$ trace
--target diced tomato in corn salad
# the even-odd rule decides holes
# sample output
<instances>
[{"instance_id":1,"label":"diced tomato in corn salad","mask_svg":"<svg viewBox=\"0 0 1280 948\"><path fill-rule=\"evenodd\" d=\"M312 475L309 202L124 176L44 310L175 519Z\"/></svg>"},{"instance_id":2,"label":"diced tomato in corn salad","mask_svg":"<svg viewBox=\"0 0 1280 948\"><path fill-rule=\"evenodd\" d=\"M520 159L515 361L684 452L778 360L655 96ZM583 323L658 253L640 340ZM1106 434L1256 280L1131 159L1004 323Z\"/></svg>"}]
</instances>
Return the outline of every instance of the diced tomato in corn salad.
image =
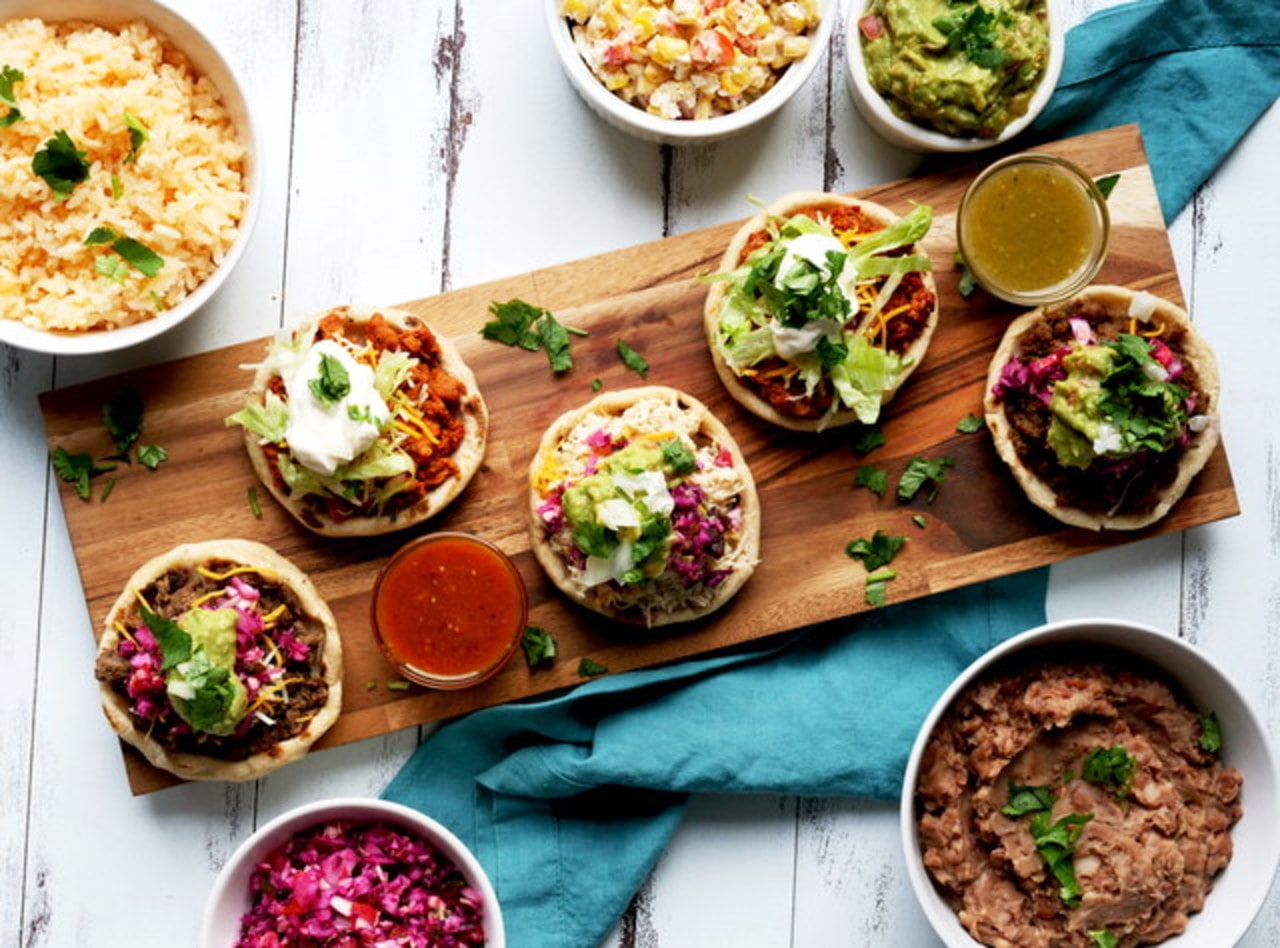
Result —
<instances>
[{"instance_id":1,"label":"diced tomato in corn salad","mask_svg":"<svg viewBox=\"0 0 1280 948\"><path fill-rule=\"evenodd\" d=\"M624 100L655 115L672 119L703 119L736 111L768 91L787 67L810 53L811 35L820 21L820 0L562 0L561 12L571 23L575 44L583 59L606 88Z\"/></svg>"}]
</instances>

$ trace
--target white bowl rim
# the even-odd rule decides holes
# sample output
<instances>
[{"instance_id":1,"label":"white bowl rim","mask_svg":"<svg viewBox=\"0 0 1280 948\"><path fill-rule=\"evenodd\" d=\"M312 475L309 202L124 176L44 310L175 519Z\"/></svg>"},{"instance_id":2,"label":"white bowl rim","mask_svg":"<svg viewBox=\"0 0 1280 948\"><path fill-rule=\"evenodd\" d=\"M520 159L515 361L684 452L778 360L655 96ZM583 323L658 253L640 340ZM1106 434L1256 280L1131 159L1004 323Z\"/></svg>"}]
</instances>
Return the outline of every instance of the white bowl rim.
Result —
<instances>
[{"instance_id":1,"label":"white bowl rim","mask_svg":"<svg viewBox=\"0 0 1280 948\"><path fill-rule=\"evenodd\" d=\"M953 136L906 121L894 114L878 91L871 86L866 74L858 23L870 0L849 0L846 16L846 67L853 97L873 129L894 143L917 151L955 153L980 151L1005 143L1027 128L1038 116L1054 93L1063 67L1065 48L1065 32L1062 27L1061 0L1045 0L1048 19L1049 52L1045 72L1029 103L1026 113L1007 125L998 136L991 139Z\"/></svg>"},{"instance_id":2,"label":"white bowl rim","mask_svg":"<svg viewBox=\"0 0 1280 948\"><path fill-rule=\"evenodd\" d=\"M975 678L1015 652L1091 636L1088 640L1120 652L1127 652L1152 665L1185 690L1196 690L1182 678L1164 669L1164 663L1129 643L1136 639L1146 645L1175 652L1215 677L1237 704L1249 728L1258 736L1261 754L1254 767L1271 785L1272 797L1268 802L1273 814L1280 811L1280 788L1277 784L1277 762L1266 731L1250 703L1215 662L1198 649L1179 638L1150 625L1116 618L1088 617L1054 621L1026 630L990 648L967 666L937 700L919 730L908 757L899 805L899 824L901 849L914 896L936 936L950 948L983 948L961 927L953 910L942 899L923 865L917 836L914 797L924 747L944 712ZM1231 919L1214 930L1210 944L1235 944L1249 928L1267 898L1280 858L1280 822L1262 825L1271 837L1258 845L1270 855L1265 871L1248 878ZM1107 636L1117 632L1131 637L1121 642ZM1190 930L1204 911L1191 915ZM1231 833L1238 843L1239 824ZM1184 934L1169 940L1176 945Z\"/></svg>"},{"instance_id":3,"label":"white bowl rim","mask_svg":"<svg viewBox=\"0 0 1280 948\"><path fill-rule=\"evenodd\" d=\"M489 877L473 853L453 832L433 818L412 807L392 801L373 797L332 797L300 805L278 815L259 828L238 845L220 870L207 899L201 925L200 943L203 948L229 948L212 940L213 929L221 916L221 908L232 895L229 891L235 867L267 839L279 835L281 843L285 838L284 830L290 835L330 819L342 819L373 822L383 820L428 836L457 864L469 881L481 892L485 906L484 922L487 948L506 948L505 926L498 898Z\"/></svg>"},{"instance_id":4,"label":"white bowl rim","mask_svg":"<svg viewBox=\"0 0 1280 948\"><path fill-rule=\"evenodd\" d=\"M803 59L788 66L778 81L765 93L737 111L704 119L668 119L653 115L608 91L592 72L575 47L566 20L559 11L562 0L545 0L544 8L554 47L572 84L594 108L603 110L613 116L621 126L644 138L675 145L700 143L722 138L743 130L777 111L804 85L826 53L843 0L822 0L823 14L813 37L810 51Z\"/></svg>"},{"instance_id":5,"label":"white bowl rim","mask_svg":"<svg viewBox=\"0 0 1280 948\"><path fill-rule=\"evenodd\" d=\"M256 226L263 198L261 146L254 115L243 83L215 42L203 31L159 0L113 0L109 4L94 0L0 0L0 22L30 15L48 21L79 19L112 25L138 19L145 20L194 63L205 60L201 75L210 73L209 65L222 72L216 84L220 97L230 113L246 151L247 201L234 241L212 273L174 307L147 320L117 328L74 333L39 330L12 320L0 319L0 344L49 355L94 355L126 349L153 338L182 323L198 311L219 288L236 267ZM197 40L204 48L195 52L173 35L175 27Z\"/></svg>"}]
</instances>

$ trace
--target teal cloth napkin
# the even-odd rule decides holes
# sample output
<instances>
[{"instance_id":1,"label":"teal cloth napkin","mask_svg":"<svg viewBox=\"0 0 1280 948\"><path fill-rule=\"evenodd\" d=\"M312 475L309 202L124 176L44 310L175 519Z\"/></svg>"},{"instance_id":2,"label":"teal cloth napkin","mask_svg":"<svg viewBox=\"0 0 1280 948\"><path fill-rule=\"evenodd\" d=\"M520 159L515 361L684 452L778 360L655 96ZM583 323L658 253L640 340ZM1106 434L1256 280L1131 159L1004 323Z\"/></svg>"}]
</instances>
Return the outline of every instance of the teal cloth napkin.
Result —
<instances>
[{"instance_id":1,"label":"teal cloth napkin","mask_svg":"<svg viewBox=\"0 0 1280 948\"><path fill-rule=\"evenodd\" d=\"M1027 132L1029 138L1047 140L1135 122L1140 125L1166 222L1171 222L1252 125L1280 94L1280 3L1275 0L1142 0L1101 11L1068 33L1066 58L1056 91L1048 106Z\"/></svg>"},{"instance_id":2,"label":"teal cloth napkin","mask_svg":"<svg viewBox=\"0 0 1280 948\"><path fill-rule=\"evenodd\" d=\"M490 708L442 727L416 751L383 795L427 812L454 830L474 851L496 886L513 947L580 948L599 943L643 881L679 824L690 792L754 792L892 798L898 795L905 758L929 707L960 671L1000 639L1043 622L1047 570L1041 569L823 626L776 643L664 667L595 679L558 698ZM1061 87L1031 134L1043 140L1139 121L1166 216L1174 216L1280 91L1280 6L1174 0L1145 0L1099 13L1069 33Z\"/></svg>"}]
</instances>

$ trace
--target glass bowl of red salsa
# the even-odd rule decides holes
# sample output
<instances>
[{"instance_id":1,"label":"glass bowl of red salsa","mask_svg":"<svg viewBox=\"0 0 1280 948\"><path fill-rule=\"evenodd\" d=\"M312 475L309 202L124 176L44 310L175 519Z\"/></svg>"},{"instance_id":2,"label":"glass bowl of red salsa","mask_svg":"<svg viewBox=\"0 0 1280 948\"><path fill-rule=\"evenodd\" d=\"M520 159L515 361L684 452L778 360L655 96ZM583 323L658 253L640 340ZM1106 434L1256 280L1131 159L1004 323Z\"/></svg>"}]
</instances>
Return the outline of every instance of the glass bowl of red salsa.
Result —
<instances>
[{"instance_id":1,"label":"glass bowl of red salsa","mask_svg":"<svg viewBox=\"0 0 1280 948\"><path fill-rule=\"evenodd\" d=\"M406 679L428 688L457 689L481 682L496 674L519 648L527 620L527 594L521 576L511 559L493 543L469 533L441 532L421 536L399 549L383 567L373 587L371 618L374 634L385 656Z\"/></svg>"}]
</instances>

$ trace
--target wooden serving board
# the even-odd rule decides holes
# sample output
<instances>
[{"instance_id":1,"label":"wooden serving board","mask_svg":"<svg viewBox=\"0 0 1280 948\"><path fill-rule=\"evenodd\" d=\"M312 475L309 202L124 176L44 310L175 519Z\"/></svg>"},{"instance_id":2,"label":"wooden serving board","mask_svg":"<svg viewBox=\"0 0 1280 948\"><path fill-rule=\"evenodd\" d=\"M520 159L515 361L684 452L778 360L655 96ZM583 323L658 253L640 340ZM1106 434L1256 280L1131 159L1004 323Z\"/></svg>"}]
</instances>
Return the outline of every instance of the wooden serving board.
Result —
<instances>
[{"instance_id":1,"label":"wooden serving board","mask_svg":"<svg viewBox=\"0 0 1280 948\"><path fill-rule=\"evenodd\" d=\"M843 553L846 542L881 530L909 536L887 594L891 604L1234 515L1240 511L1222 446L1179 504L1156 526L1134 533L1100 534L1066 527L1031 506L997 457L987 433L957 434L957 421L979 412L988 362L1015 309L980 292L967 299L958 295L953 216L962 191L982 163L858 192L903 213L916 201L933 206L934 222L925 244L935 266L942 316L926 360L885 413L886 445L864 459L851 450L847 430L808 436L773 428L744 411L724 392L705 349L701 312L707 286L696 277L714 270L738 221L402 305L454 339L488 400L492 428L484 467L458 502L429 524L380 539L328 540L303 530L260 488L262 517L251 513L246 490L256 482L238 433L222 421L239 407L250 374L240 366L260 360L264 342L255 341L44 394L41 401L50 446L102 456L112 452L99 415L102 402L132 387L145 398L145 442L163 444L170 457L156 472L122 466L108 502L82 502L68 483L59 487L91 617L98 624L135 567L180 542L239 536L267 543L308 572L338 618L345 650L344 713L317 747L332 746L575 684L580 657L588 656L614 673L704 653L864 611L864 569ZM619 337L648 358L648 382L679 387L705 402L733 431L753 471L762 503L762 562L731 604L705 621L652 635L621 627L572 605L546 580L530 552L525 513L527 468L542 432L557 415L590 399L596 377L608 391L643 383L615 354ZM531 672L519 656L496 678L463 692L389 691L396 676L373 643L368 618L370 589L381 564L399 545L421 532L462 529L490 538L514 557L530 593L530 622L553 632L560 652L551 668ZM1096 175L1122 174L1110 199L1113 247L1097 282L1126 284L1183 303L1173 258L1137 127L1126 126L1044 146ZM554 378L543 354L503 347L478 335L491 302L516 297L548 308L567 325L590 331L573 339L574 369ZM867 463L888 469L892 486L912 456L956 459L932 505L922 495L908 505L853 486L854 469ZM151 791L176 781L126 748L128 776L135 794ZM911 523L917 513L927 518L925 530Z\"/></svg>"}]
</instances>

